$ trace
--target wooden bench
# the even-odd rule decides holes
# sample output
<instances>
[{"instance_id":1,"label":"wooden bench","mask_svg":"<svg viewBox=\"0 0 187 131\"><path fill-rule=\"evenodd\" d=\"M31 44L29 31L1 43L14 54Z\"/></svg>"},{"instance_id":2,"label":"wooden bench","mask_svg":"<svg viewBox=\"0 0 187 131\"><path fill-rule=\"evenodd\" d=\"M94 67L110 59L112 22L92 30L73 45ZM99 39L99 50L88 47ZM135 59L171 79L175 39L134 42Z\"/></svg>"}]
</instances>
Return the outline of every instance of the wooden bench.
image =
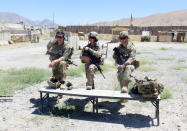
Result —
<instances>
[{"instance_id":1,"label":"wooden bench","mask_svg":"<svg viewBox=\"0 0 187 131\"><path fill-rule=\"evenodd\" d=\"M130 100L146 101L150 101L154 106L156 110L155 113L155 117L157 120L157 125L159 125L159 103L160 97L159 97L156 99L142 99L141 95L135 94L121 93L120 91L104 90L92 90L80 89L64 90L56 89L52 89L53 88L49 87L50 86L39 89L40 95L40 109L43 113L43 103L46 102L49 107L49 94L66 95L71 96L88 97L93 106L93 113L98 113L98 99L101 98L113 99ZM44 93L45 95L42 94Z\"/></svg>"}]
</instances>

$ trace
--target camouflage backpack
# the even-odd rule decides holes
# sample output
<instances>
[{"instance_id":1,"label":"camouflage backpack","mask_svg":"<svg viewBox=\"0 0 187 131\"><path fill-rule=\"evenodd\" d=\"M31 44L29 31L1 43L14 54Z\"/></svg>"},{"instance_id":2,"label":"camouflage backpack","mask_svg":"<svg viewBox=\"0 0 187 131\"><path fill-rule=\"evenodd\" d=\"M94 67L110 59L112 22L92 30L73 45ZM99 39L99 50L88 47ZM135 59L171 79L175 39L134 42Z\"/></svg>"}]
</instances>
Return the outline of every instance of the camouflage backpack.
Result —
<instances>
[{"instance_id":1,"label":"camouflage backpack","mask_svg":"<svg viewBox=\"0 0 187 131\"><path fill-rule=\"evenodd\" d=\"M134 87L133 87L132 91L138 91L136 92L143 95L141 96L145 99L148 99L157 98L159 94L163 91L164 87L161 83L158 83L155 79L151 79L146 76L143 80L137 80Z\"/></svg>"}]
</instances>

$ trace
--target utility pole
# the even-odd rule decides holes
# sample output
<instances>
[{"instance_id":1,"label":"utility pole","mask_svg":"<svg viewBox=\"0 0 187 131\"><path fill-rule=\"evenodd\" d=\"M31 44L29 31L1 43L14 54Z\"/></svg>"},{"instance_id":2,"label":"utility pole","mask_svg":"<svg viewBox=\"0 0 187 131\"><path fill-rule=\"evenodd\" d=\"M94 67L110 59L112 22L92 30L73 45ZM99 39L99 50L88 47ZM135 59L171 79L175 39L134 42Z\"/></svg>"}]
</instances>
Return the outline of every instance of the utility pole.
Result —
<instances>
[{"instance_id":1,"label":"utility pole","mask_svg":"<svg viewBox=\"0 0 187 131\"><path fill-rule=\"evenodd\" d=\"M131 15L130 24L131 28L133 26L132 22L133 22L132 12Z\"/></svg>"}]
</instances>

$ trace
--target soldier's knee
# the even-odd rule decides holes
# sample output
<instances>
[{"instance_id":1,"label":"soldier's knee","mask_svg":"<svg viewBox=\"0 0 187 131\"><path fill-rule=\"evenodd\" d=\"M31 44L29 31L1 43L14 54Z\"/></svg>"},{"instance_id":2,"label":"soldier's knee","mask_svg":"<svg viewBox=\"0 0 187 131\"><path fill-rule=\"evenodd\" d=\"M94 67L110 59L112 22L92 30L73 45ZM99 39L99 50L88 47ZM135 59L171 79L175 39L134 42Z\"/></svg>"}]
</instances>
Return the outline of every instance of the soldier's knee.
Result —
<instances>
[{"instance_id":1,"label":"soldier's knee","mask_svg":"<svg viewBox=\"0 0 187 131\"><path fill-rule=\"evenodd\" d=\"M124 76L123 79L123 81L128 81L130 78L128 76Z\"/></svg>"},{"instance_id":2,"label":"soldier's knee","mask_svg":"<svg viewBox=\"0 0 187 131\"><path fill-rule=\"evenodd\" d=\"M134 65L127 65L126 70L134 71L135 68Z\"/></svg>"},{"instance_id":3,"label":"soldier's knee","mask_svg":"<svg viewBox=\"0 0 187 131\"><path fill-rule=\"evenodd\" d=\"M95 69L95 65L91 64L93 65L88 66L90 67L88 68L90 72L94 73Z\"/></svg>"},{"instance_id":4,"label":"soldier's knee","mask_svg":"<svg viewBox=\"0 0 187 131\"><path fill-rule=\"evenodd\" d=\"M64 61L60 61L59 63L59 67L62 68L66 68L67 67L67 63Z\"/></svg>"},{"instance_id":5,"label":"soldier's knee","mask_svg":"<svg viewBox=\"0 0 187 131\"><path fill-rule=\"evenodd\" d=\"M60 65L66 65L66 62L64 61L60 61Z\"/></svg>"}]
</instances>

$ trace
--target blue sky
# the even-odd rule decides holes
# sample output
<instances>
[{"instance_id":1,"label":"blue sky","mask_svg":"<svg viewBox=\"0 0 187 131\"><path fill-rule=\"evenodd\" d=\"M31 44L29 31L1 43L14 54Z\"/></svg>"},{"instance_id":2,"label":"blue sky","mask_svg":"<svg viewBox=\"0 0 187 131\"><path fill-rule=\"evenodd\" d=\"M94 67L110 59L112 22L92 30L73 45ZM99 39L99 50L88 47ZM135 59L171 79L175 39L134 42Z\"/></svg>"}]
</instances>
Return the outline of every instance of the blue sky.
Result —
<instances>
[{"instance_id":1,"label":"blue sky","mask_svg":"<svg viewBox=\"0 0 187 131\"><path fill-rule=\"evenodd\" d=\"M32 20L39 20L48 19L53 20L53 12L55 15L55 23L62 25L74 25L89 24L101 21L109 21L121 19L130 17L131 13L133 14L133 17L142 17L157 13L162 13L174 11L187 9L187 0L0 0L0 12L12 12L28 18Z\"/></svg>"}]
</instances>

